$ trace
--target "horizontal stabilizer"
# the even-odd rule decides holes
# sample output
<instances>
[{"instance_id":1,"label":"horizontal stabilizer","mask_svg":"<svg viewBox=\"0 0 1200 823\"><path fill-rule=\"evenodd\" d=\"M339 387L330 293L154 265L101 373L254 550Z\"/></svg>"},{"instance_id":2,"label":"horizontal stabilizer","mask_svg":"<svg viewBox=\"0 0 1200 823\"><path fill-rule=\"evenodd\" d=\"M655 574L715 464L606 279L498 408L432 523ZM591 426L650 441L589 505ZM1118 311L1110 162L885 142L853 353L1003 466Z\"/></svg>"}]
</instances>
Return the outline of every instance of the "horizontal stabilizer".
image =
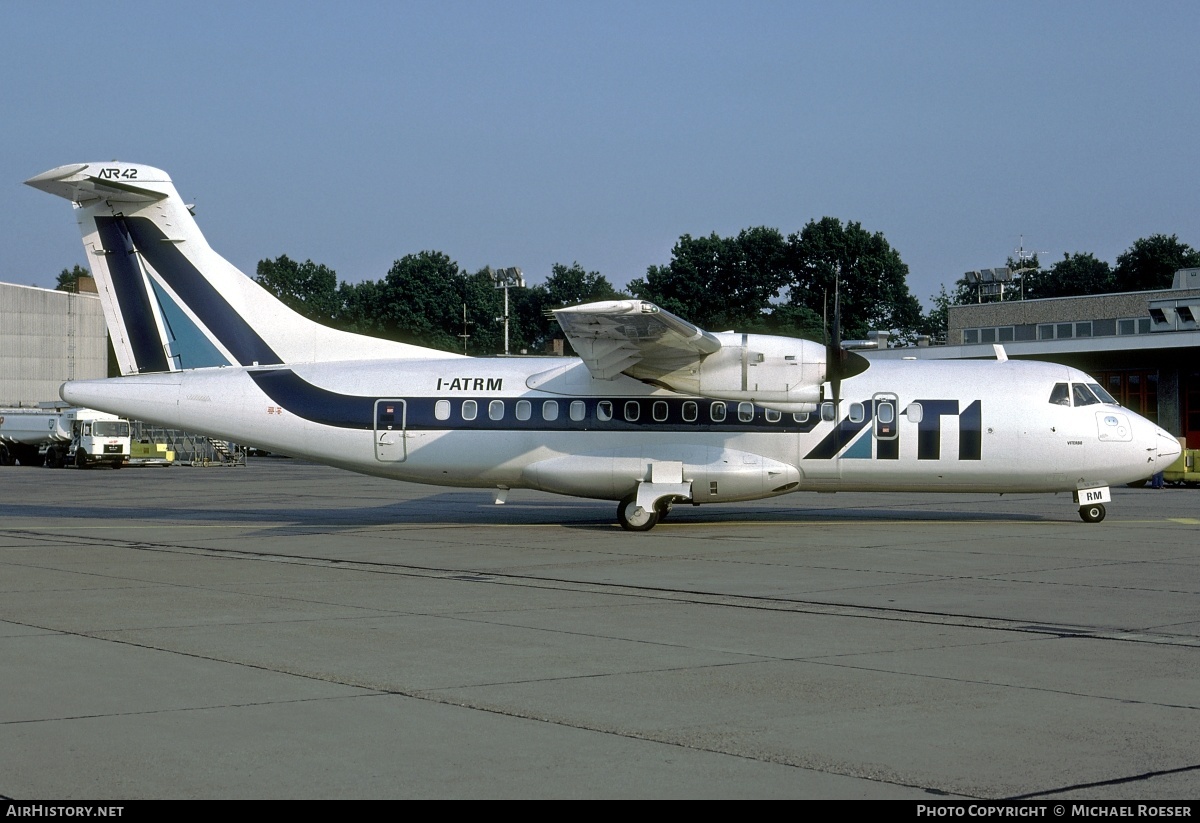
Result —
<instances>
[{"instance_id":1,"label":"horizontal stabilizer","mask_svg":"<svg viewBox=\"0 0 1200 823\"><path fill-rule=\"evenodd\" d=\"M143 185L147 183L170 183L169 177L152 167L115 163L100 166L93 164L74 164L58 167L24 181L27 185L67 199L77 204L102 199L112 202L129 203L149 203L165 199L170 192Z\"/></svg>"}]
</instances>

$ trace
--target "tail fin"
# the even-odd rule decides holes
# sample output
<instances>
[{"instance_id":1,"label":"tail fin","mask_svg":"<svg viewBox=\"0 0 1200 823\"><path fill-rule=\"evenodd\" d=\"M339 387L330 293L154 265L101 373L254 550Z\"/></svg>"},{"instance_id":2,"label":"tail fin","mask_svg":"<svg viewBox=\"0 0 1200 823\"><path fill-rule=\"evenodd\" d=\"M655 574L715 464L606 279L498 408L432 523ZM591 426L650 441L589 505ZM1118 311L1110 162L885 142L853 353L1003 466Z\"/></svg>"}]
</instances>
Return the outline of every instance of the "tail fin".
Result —
<instances>
[{"instance_id":1,"label":"tail fin","mask_svg":"<svg viewBox=\"0 0 1200 823\"><path fill-rule=\"evenodd\" d=\"M123 375L226 365L262 365L342 360L453 357L457 355L331 329L297 314L210 248L186 205L164 171L144 165L112 162L62 166L27 180L26 184L73 201L91 269L96 279L117 359Z\"/></svg>"}]
</instances>

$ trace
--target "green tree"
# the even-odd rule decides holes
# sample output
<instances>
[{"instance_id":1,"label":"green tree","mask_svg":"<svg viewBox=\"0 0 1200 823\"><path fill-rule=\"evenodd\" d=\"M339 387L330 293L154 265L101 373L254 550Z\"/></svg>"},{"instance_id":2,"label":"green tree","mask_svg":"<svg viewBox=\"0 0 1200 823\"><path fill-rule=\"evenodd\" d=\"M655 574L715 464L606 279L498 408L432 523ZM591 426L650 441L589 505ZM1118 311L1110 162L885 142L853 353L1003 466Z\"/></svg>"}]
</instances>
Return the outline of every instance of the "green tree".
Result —
<instances>
[{"instance_id":1,"label":"green tree","mask_svg":"<svg viewBox=\"0 0 1200 823\"><path fill-rule=\"evenodd\" d=\"M1063 259L1058 261L1047 270L1038 271L1034 277L1029 278L1023 294L1029 299L1099 294L1113 291L1113 272L1107 262L1099 260L1089 253L1064 254Z\"/></svg>"},{"instance_id":2,"label":"green tree","mask_svg":"<svg viewBox=\"0 0 1200 823\"><path fill-rule=\"evenodd\" d=\"M592 302L620 299L629 296L617 290L601 273L585 271L576 261L569 267L560 263L553 264L551 274L544 283L510 293L513 304L510 313L519 319L524 336L522 347L531 351L541 351L551 339L562 336L560 329L551 312L558 308Z\"/></svg>"},{"instance_id":3,"label":"green tree","mask_svg":"<svg viewBox=\"0 0 1200 823\"><path fill-rule=\"evenodd\" d=\"M274 260L264 259L257 264L256 281L291 308L310 319L328 325L333 325L340 313L342 300L339 295L336 272L323 265L315 264L311 259L298 264L284 254Z\"/></svg>"},{"instance_id":4,"label":"green tree","mask_svg":"<svg viewBox=\"0 0 1200 823\"><path fill-rule=\"evenodd\" d=\"M843 225L837 218L825 217L818 221L811 221L799 232L788 238L788 259L793 278L789 298L790 305L805 307L815 314L833 313L836 290L841 310L842 335L843 339L862 338L871 330L890 330L902 341L914 337L923 322L920 304L907 287L908 268L879 231L871 235L855 221Z\"/></svg>"},{"instance_id":5,"label":"green tree","mask_svg":"<svg viewBox=\"0 0 1200 823\"><path fill-rule=\"evenodd\" d=\"M685 233L673 248L671 262L666 266L649 266L646 277L632 280L628 286L633 295L652 302L704 328L715 331L748 327L762 322L762 314L790 281L786 260L787 244L778 229L758 227L743 230L735 238L721 238L715 232L708 237L693 238Z\"/></svg>"},{"instance_id":6,"label":"green tree","mask_svg":"<svg viewBox=\"0 0 1200 823\"><path fill-rule=\"evenodd\" d=\"M948 307L954 303L951 295L947 293L946 289L944 285L939 288L939 293L931 297L933 307L924 317L921 329L922 333L929 335L935 341L945 341L948 331Z\"/></svg>"},{"instance_id":7,"label":"green tree","mask_svg":"<svg viewBox=\"0 0 1200 823\"><path fill-rule=\"evenodd\" d=\"M1135 241L1131 247L1119 256L1113 274L1113 290L1122 292L1161 289L1167 289L1171 287L1175 270L1200 266L1200 253L1178 240L1176 235L1155 234Z\"/></svg>"},{"instance_id":8,"label":"green tree","mask_svg":"<svg viewBox=\"0 0 1200 823\"><path fill-rule=\"evenodd\" d=\"M91 277L90 272L76 263L71 270L64 268L58 276L55 290L74 293L78 293L79 289L78 282L81 277Z\"/></svg>"},{"instance_id":9,"label":"green tree","mask_svg":"<svg viewBox=\"0 0 1200 823\"><path fill-rule=\"evenodd\" d=\"M371 321L391 339L451 351L462 351L462 345L455 328L461 327L462 307L462 273L456 263L442 252L424 251L408 255L395 262L380 285L375 306L366 306Z\"/></svg>"}]
</instances>

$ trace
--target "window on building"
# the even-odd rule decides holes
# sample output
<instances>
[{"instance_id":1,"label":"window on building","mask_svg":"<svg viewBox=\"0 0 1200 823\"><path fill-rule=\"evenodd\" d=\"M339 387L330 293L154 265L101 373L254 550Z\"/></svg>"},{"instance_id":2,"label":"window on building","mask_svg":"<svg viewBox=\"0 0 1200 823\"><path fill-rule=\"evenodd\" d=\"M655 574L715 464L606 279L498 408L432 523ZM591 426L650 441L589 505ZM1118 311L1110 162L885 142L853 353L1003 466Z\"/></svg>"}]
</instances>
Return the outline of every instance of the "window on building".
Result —
<instances>
[{"instance_id":1,"label":"window on building","mask_svg":"<svg viewBox=\"0 0 1200 823\"><path fill-rule=\"evenodd\" d=\"M964 345L979 343L979 329L965 329L962 331L963 341Z\"/></svg>"}]
</instances>

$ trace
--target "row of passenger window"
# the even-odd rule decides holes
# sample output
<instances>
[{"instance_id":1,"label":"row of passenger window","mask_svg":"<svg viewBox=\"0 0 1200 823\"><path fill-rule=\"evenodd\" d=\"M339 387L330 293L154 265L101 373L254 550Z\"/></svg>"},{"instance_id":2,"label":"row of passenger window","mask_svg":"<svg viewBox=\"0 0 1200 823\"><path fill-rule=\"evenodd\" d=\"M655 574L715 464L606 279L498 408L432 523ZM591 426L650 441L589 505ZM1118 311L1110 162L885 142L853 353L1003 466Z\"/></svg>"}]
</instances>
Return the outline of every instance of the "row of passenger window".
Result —
<instances>
[{"instance_id":1,"label":"row of passenger window","mask_svg":"<svg viewBox=\"0 0 1200 823\"><path fill-rule=\"evenodd\" d=\"M614 419L618 412L625 422L637 422L643 417L644 404L640 401L632 400L619 404L606 400L595 403L595 421L604 422ZM706 417L713 423L725 422L731 414L735 414L737 422L748 423L755 419L756 406L749 402L738 403L732 413L723 401L715 401L709 404ZM670 416L670 406L665 400L649 401L649 419L655 422L666 422ZM486 411L488 419L496 421L504 420L509 412L509 401L497 400L488 401ZM534 403L528 400L517 400L512 405L512 416L519 421L528 421L534 416ZM557 421L562 413L559 400L545 400L539 406L542 421ZM682 421L689 423L698 422L701 416L700 405L697 401L684 401L680 409ZM566 413L571 421L584 421L588 415L587 404L580 399L567 403ZM479 402L473 400L465 400L461 402L460 414L463 421L474 421L480 414ZM435 418L440 421L449 420L452 410L451 401L443 399L435 403ZM777 410L763 409L766 422L780 422L784 414ZM791 414L796 423L806 423L810 415L803 412Z\"/></svg>"},{"instance_id":2,"label":"row of passenger window","mask_svg":"<svg viewBox=\"0 0 1200 823\"><path fill-rule=\"evenodd\" d=\"M739 402L732 414L725 401L712 401L707 410L708 420L714 423L723 423L734 413L738 423L749 423L755 420L756 406L749 402ZM619 405L622 421L638 422L643 416L643 402L630 399ZM595 403L595 421L606 422L614 419L618 405L608 399ZM486 411L488 419L502 422L510 411L507 401L496 399L488 402ZM684 423L698 423L701 417L700 404L696 401L684 401L680 408L680 415ZM512 404L512 415L518 421L530 421L534 413L534 402L522 399ZM655 422L666 422L670 415L670 406L665 400L650 401L649 419ZM540 405L541 421L558 421L561 412L559 400L545 400ZM571 421L580 422L588 418L587 404L581 400L574 400L567 404L567 415ZM460 409L461 420L474 422L480 414L479 402L475 400L463 400ZM894 401L880 401L876 413L881 423L890 423L896 418ZM441 399L435 403L435 418L439 421L449 420L452 410L451 400ZM849 421L857 424L865 419L866 411L862 403L849 403ZM836 406L832 403L822 403L821 418L826 421L836 420ZM768 423L777 423L783 419L783 414L777 410L763 409L764 420ZM913 423L921 420L920 405L913 403L906 412ZM808 423L809 412L791 413L792 421L799 424Z\"/></svg>"}]
</instances>

